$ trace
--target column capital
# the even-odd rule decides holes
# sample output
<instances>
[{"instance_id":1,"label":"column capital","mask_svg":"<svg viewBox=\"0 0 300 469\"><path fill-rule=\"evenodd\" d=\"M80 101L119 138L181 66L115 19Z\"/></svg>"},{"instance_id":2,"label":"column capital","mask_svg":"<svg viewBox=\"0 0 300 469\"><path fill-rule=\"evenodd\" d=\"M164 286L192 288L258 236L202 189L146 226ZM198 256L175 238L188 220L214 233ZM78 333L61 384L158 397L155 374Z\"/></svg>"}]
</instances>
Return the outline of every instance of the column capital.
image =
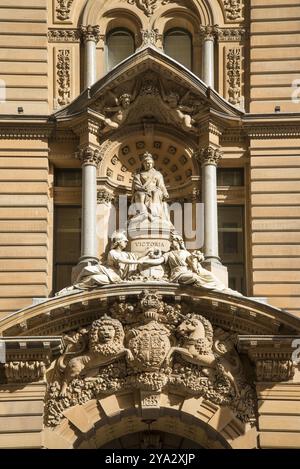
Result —
<instances>
[{"instance_id":1,"label":"column capital","mask_svg":"<svg viewBox=\"0 0 300 469\"><path fill-rule=\"evenodd\" d=\"M214 40L218 35L218 26L216 25L207 25L205 26L200 26L200 36L201 36L203 40L210 40L214 41Z\"/></svg>"},{"instance_id":2,"label":"column capital","mask_svg":"<svg viewBox=\"0 0 300 469\"><path fill-rule=\"evenodd\" d=\"M87 165L98 167L98 166L102 160L102 157L100 151L89 146L86 147L80 148L78 152L76 154L77 160L78 158L81 162L82 166L89 166Z\"/></svg>"},{"instance_id":3,"label":"column capital","mask_svg":"<svg viewBox=\"0 0 300 469\"><path fill-rule=\"evenodd\" d=\"M91 41L95 42L97 44L101 36L100 32L100 28L98 25L94 26L89 25L85 26L80 26L81 36L84 42Z\"/></svg>"},{"instance_id":4,"label":"column capital","mask_svg":"<svg viewBox=\"0 0 300 469\"><path fill-rule=\"evenodd\" d=\"M201 166L205 166L210 165L217 166L219 161L222 157L222 152L218 149L211 146L207 146L209 147L202 148L198 151L196 152L194 156L195 156L196 160L200 162Z\"/></svg>"}]
</instances>

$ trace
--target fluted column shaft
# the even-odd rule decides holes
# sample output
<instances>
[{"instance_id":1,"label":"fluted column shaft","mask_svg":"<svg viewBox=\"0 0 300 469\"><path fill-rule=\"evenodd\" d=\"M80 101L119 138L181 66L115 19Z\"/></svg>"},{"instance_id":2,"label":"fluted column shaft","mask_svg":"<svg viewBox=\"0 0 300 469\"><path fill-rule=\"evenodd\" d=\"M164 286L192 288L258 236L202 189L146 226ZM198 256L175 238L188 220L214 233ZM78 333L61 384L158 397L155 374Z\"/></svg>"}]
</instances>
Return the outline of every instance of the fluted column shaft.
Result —
<instances>
[{"instance_id":1,"label":"fluted column shaft","mask_svg":"<svg viewBox=\"0 0 300 469\"><path fill-rule=\"evenodd\" d=\"M96 47L98 42L100 38L100 30L99 26L92 26L82 26L81 29L82 38L85 45L85 57L84 64L85 62L84 71L84 87L86 88L90 87L95 83L97 75Z\"/></svg>"}]
</instances>

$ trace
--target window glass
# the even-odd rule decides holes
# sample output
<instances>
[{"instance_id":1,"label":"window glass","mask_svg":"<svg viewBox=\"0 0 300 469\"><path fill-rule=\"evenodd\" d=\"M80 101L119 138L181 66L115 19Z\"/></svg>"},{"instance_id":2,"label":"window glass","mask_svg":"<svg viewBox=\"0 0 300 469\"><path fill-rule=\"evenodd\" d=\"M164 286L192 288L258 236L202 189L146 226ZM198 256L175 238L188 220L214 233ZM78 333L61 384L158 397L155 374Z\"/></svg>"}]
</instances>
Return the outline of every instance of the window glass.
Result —
<instances>
[{"instance_id":1,"label":"window glass","mask_svg":"<svg viewBox=\"0 0 300 469\"><path fill-rule=\"evenodd\" d=\"M133 35L129 31L125 30L116 30L109 33L107 39L106 43L107 55L107 71L109 71L115 67L115 66L134 53L135 49L134 40Z\"/></svg>"},{"instance_id":2,"label":"window glass","mask_svg":"<svg viewBox=\"0 0 300 469\"><path fill-rule=\"evenodd\" d=\"M229 287L240 292L245 294L245 263L244 230L244 206L219 206L219 254L223 264L228 268L229 278Z\"/></svg>"},{"instance_id":3,"label":"window glass","mask_svg":"<svg viewBox=\"0 0 300 469\"><path fill-rule=\"evenodd\" d=\"M218 168L217 175L218 182L218 186L244 186L244 169L242 168Z\"/></svg>"},{"instance_id":4,"label":"window glass","mask_svg":"<svg viewBox=\"0 0 300 469\"><path fill-rule=\"evenodd\" d=\"M82 183L82 171L80 170L68 169L63 169L59 170L55 170L55 186L58 187L81 187Z\"/></svg>"},{"instance_id":5,"label":"window glass","mask_svg":"<svg viewBox=\"0 0 300 469\"><path fill-rule=\"evenodd\" d=\"M71 278L72 268L77 265L80 256L81 248L81 207L55 206L55 225L54 248L54 288L56 292L70 285L71 285Z\"/></svg>"},{"instance_id":6,"label":"window glass","mask_svg":"<svg viewBox=\"0 0 300 469\"><path fill-rule=\"evenodd\" d=\"M183 65L187 68L191 70L192 68L192 42L191 35L187 31L183 30L171 30L165 34L164 41L164 49L165 53Z\"/></svg>"}]
</instances>

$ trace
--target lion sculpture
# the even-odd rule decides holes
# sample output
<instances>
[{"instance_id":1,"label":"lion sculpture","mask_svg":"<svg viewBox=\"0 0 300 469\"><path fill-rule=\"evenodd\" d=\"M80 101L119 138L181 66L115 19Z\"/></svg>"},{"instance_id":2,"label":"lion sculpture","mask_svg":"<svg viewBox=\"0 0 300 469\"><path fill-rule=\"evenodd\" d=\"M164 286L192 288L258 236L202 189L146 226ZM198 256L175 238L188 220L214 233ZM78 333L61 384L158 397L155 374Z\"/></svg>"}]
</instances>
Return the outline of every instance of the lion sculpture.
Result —
<instances>
[{"instance_id":1,"label":"lion sculpture","mask_svg":"<svg viewBox=\"0 0 300 469\"><path fill-rule=\"evenodd\" d=\"M60 393L62 397L66 395L69 383L74 379L85 375L90 371L98 367L107 365L125 356L130 361L134 360L130 350L124 347L124 332L123 327L120 321L111 318L107 316L103 316L100 320L94 321L89 332L85 331L88 339L85 346L76 352L74 351L74 339L66 338L71 345L72 352L68 346L66 353L61 358L59 362L59 369L64 375ZM75 335L75 340L84 344L83 337L85 333ZM82 353L83 349L87 349L86 353ZM67 363L64 362L67 358ZM73 358L68 357L73 356Z\"/></svg>"}]
</instances>

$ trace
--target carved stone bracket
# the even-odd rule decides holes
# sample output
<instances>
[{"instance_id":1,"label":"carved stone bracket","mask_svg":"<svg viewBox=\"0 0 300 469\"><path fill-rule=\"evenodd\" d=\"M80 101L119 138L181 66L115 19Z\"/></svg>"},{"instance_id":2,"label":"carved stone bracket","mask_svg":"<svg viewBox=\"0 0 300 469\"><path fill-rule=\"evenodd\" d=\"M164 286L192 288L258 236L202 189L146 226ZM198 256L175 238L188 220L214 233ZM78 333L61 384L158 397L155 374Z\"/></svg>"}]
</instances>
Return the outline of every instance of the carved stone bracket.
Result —
<instances>
[{"instance_id":1,"label":"carved stone bracket","mask_svg":"<svg viewBox=\"0 0 300 469\"><path fill-rule=\"evenodd\" d=\"M195 156L196 160L200 162L201 166L209 165L213 165L217 166L217 165L219 161L222 157L222 152L218 149L216 149L210 146L208 146L208 147L200 149L194 156Z\"/></svg>"},{"instance_id":2,"label":"carved stone bracket","mask_svg":"<svg viewBox=\"0 0 300 469\"><path fill-rule=\"evenodd\" d=\"M89 41L93 41L97 44L100 39L101 35L100 32L100 28L98 25L94 26L88 25L86 26L81 26L80 30L81 32L81 36L84 42Z\"/></svg>"},{"instance_id":3,"label":"carved stone bracket","mask_svg":"<svg viewBox=\"0 0 300 469\"><path fill-rule=\"evenodd\" d=\"M290 336L270 336L266 337L260 336L240 336L238 339L238 347L239 351L247 353L251 361L255 363L256 380L259 382L277 382L288 381L292 379L294 375L296 365L293 361L293 354L295 350L293 343L295 339L299 340L299 336L292 337Z\"/></svg>"},{"instance_id":4,"label":"carved stone bracket","mask_svg":"<svg viewBox=\"0 0 300 469\"><path fill-rule=\"evenodd\" d=\"M46 369L54 358L63 352L63 341L61 337L32 337L28 338L24 337L17 338L6 338L1 340L5 345L6 354L4 364L0 365L1 374L0 379L6 383L25 383L43 380L45 376Z\"/></svg>"},{"instance_id":5,"label":"carved stone bracket","mask_svg":"<svg viewBox=\"0 0 300 469\"><path fill-rule=\"evenodd\" d=\"M56 18L61 21L65 21L70 19L70 15L72 6L74 0L56 0L56 6L55 10L56 14Z\"/></svg>"},{"instance_id":6,"label":"carved stone bracket","mask_svg":"<svg viewBox=\"0 0 300 469\"><path fill-rule=\"evenodd\" d=\"M76 153L76 157L80 160L83 166L90 165L98 167L98 166L102 160L102 157L100 151L91 147L87 146L87 147L82 148Z\"/></svg>"},{"instance_id":7,"label":"carved stone bracket","mask_svg":"<svg viewBox=\"0 0 300 469\"><path fill-rule=\"evenodd\" d=\"M76 43L80 42L80 36L81 38L80 30L78 29L50 29L48 32L48 41L51 43Z\"/></svg>"}]
</instances>

